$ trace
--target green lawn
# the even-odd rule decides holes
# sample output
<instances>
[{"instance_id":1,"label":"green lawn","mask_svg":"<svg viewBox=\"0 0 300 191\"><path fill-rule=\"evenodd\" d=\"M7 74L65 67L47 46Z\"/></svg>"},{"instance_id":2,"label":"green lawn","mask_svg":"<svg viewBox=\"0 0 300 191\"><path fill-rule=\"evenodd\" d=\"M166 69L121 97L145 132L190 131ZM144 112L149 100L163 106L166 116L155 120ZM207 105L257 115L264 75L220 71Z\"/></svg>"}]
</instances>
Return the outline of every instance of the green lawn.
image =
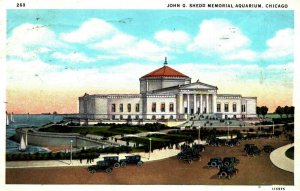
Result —
<instances>
[{"instance_id":1,"label":"green lawn","mask_svg":"<svg viewBox=\"0 0 300 191\"><path fill-rule=\"evenodd\" d=\"M291 159L294 160L294 147L292 147L288 149L285 153L286 156Z\"/></svg>"}]
</instances>

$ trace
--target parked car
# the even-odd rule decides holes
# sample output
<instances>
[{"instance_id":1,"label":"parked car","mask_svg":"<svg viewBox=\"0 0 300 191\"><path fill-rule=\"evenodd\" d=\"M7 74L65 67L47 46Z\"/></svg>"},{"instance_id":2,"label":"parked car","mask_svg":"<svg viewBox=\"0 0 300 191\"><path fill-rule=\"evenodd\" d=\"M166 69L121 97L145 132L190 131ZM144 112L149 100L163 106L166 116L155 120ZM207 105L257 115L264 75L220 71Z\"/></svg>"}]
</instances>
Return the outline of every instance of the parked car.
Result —
<instances>
[{"instance_id":1,"label":"parked car","mask_svg":"<svg viewBox=\"0 0 300 191\"><path fill-rule=\"evenodd\" d=\"M253 146L246 151L247 152L247 156L255 156L260 155L261 151L257 146Z\"/></svg>"},{"instance_id":2,"label":"parked car","mask_svg":"<svg viewBox=\"0 0 300 191\"><path fill-rule=\"evenodd\" d=\"M270 145L266 145L263 147L263 151L266 153L270 153L275 149Z\"/></svg>"},{"instance_id":3,"label":"parked car","mask_svg":"<svg viewBox=\"0 0 300 191\"><path fill-rule=\"evenodd\" d=\"M106 157L102 157L105 159L103 160L107 162L111 165L115 167L113 168L119 168L120 167L119 158L118 156L110 156Z\"/></svg>"},{"instance_id":4,"label":"parked car","mask_svg":"<svg viewBox=\"0 0 300 191\"><path fill-rule=\"evenodd\" d=\"M224 166L235 165L239 164L240 160L235 157L225 157L222 162L222 163Z\"/></svg>"},{"instance_id":5,"label":"parked car","mask_svg":"<svg viewBox=\"0 0 300 191\"><path fill-rule=\"evenodd\" d=\"M240 145L240 141L238 139L234 138L235 139L230 139L226 140L225 144L226 146L230 146L231 147Z\"/></svg>"},{"instance_id":6,"label":"parked car","mask_svg":"<svg viewBox=\"0 0 300 191\"><path fill-rule=\"evenodd\" d=\"M93 165L88 167L88 171L93 174L99 171L105 171L107 173L111 173L113 169L113 167L109 162L105 161L99 161L95 164L97 165Z\"/></svg>"},{"instance_id":7,"label":"parked car","mask_svg":"<svg viewBox=\"0 0 300 191\"><path fill-rule=\"evenodd\" d=\"M192 147L192 149L196 150L200 152L204 152L205 150L205 146L201 144L194 144Z\"/></svg>"},{"instance_id":8,"label":"parked car","mask_svg":"<svg viewBox=\"0 0 300 191\"><path fill-rule=\"evenodd\" d=\"M216 158L211 158L209 162L208 161L208 166L209 168L214 167L218 167L219 168L222 164L222 158L218 157L214 157Z\"/></svg>"},{"instance_id":9,"label":"parked car","mask_svg":"<svg viewBox=\"0 0 300 191\"><path fill-rule=\"evenodd\" d=\"M220 177L218 178L227 178L229 179L234 175L238 174L238 169L233 166L235 165L230 165L226 166L221 166L217 175Z\"/></svg>"},{"instance_id":10,"label":"parked car","mask_svg":"<svg viewBox=\"0 0 300 191\"><path fill-rule=\"evenodd\" d=\"M143 165L143 161L141 161L141 156L139 155L134 155L132 156L125 156L125 159L122 159L118 162L120 162L121 167L125 167L129 164L133 164L139 166L139 167Z\"/></svg>"},{"instance_id":11,"label":"parked car","mask_svg":"<svg viewBox=\"0 0 300 191\"><path fill-rule=\"evenodd\" d=\"M244 149L244 151L248 152L247 151L252 147L256 145L252 144L245 144Z\"/></svg>"},{"instance_id":12,"label":"parked car","mask_svg":"<svg viewBox=\"0 0 300 191\"><path fill-rule=\"evenodd\" d=\"M193 160L194 161L198 161L202 159L201 158L200 151L198 149L188 148L190 149L186 149L177 154L177 158L180 160L186 161L191 164Z\"/></svg>"}]
</instances>

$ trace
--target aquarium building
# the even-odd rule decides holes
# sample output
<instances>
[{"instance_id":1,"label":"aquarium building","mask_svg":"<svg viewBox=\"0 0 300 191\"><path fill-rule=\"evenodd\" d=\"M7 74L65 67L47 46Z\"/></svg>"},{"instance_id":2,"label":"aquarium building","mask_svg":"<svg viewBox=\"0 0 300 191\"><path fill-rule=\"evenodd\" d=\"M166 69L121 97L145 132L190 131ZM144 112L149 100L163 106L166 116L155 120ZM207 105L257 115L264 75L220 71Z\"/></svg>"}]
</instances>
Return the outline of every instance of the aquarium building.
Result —
<instances>
[{"instance_id":1,"label":"aquarium building","mask_svg":"<svg viewBox=\"0 0 300 191\"><path fill-rule=\"evenodd\" d=\"M140 83L140 94L96 94L92 95L86 94L79 98L79 114L90 119L128 120L156 120L160 119L165 120L185 120L192 116L195 117L202 117L211 116L224 119L231 118L247 118L256 117L256 113L257 97L244 97L239 94L217 94L218 89L217 86L207 84L199 81L193 82L190 77L168 66L167 60L165 60L163 67L157 69L143 76L139 79Z\"/></svg>"}]
</instances>

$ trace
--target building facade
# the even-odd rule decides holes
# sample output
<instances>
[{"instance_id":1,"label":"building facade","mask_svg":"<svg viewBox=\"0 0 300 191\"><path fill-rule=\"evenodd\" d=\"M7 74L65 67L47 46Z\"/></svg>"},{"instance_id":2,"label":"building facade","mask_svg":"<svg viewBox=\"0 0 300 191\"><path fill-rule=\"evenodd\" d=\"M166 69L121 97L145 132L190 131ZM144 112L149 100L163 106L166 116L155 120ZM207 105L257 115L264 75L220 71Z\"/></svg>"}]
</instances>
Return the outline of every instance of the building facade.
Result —
<instances>
[{"instance_id":1,"label":"building facade","mask_svg":"<svg viewBox=\"0 0 300 191\"><path fill-rule=\"evenodd\" d=\"M256 117L256 109L257 97L243 97L239 94L217 94L218 87L197 81L192 83L191 78L179 72L168 66L167 60L164 61L164 66L145 75L140 78L140 94L96 94L92 95L86 94L79 98L79 114L84 115L91 119L127 120L156 120L160 119L179 120L185 120L192 116L212 116L223 119L232 118L247 118Z\"/></svg>"}]
</instances>

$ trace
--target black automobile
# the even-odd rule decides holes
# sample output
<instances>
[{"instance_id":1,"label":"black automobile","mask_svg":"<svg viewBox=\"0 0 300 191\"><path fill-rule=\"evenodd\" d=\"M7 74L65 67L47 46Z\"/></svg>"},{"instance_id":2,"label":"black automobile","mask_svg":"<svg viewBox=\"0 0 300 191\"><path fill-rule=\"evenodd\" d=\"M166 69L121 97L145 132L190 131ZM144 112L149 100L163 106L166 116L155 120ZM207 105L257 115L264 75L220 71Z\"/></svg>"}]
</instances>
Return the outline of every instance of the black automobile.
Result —
<instances>
[{"instance_id":1,"label":"black automobile","mask_svg":"<svg viewBox=\"0 0 300 191\"><path fill-rule=\"evenodd\" d=\"M200 151L192 149L193 148L191 148L180 152L180 153L177 154L177 158L180 160L182 160L188 162L190 165L193 161L197 161L201 160L201 158Z\"/></svg>"},{"instance_id":2,"label":"black automobile","mask_svg":"<svg viewBox=\"0 0 300 191\"><path fill-rule=\"evenodd\" d=\"M106 157L102 157L105 159L103 160L107 162L111 165L115 167L113 168L119 168L120 167L119 158L118 156L108 156Z\"/></svg>"},{"instance_id":3,"label":"black automobile","mask_svg":"<svg viewBox=\"0 0 300 191\"><path fill-rule=\"evenodd\" d=\"M93 165L88 167L88 171L93 174L99 171L105 171L107 173L111 173L113 169L113 167L109 162L105 161L99 161L95 164L97 165Z\"/></svg>"},{"instance_id":4,"label":"black automobile","mask_svg":"<svg viewBox=\"0 0 300 191\"><path fill-rule=\"evenodd\" d=\"M208 145L213 146L220 146L225 145L226 140L225 139L213 138L208 140Z\"/></svg>"},{"instance_id":5,"label":"black automobile","mask_svg":"<svg viewBox=\"0 0 300 191\"><path fill-rule=\"evenodd\" d=\"M240 160L235 157L225 157L222 162L222 163L224 166L228 166L231 165L229 166L233 165L233 166L238 164L240 161Z\"/></svg>"},{"instance_id":6,"label":"black automobile","mask_svg":"<svg viewBox=\"0 0 300 191\"><path fill-rule=\"evenodd\" d=\"M265 145L262 150L266 153L270 153L275 149L270 145Z\"/></svg>"},{"instance_id":7,"label":"black automobile","mask_svg":"<svg viewBox=\"0 0 300 191\"><path fill-rule=\"evenodd\" d=\"M225 144L226 146L230 146L231 147L240 145L240 141L236 138L232 139L230 139L226 140Z\"/></svg>"},{"instance_id":8,"label":"black automobile","mask_svg":"<svg viewBox=\"0 0 300 191\"><path fill-rule=\"evenodd\" d=\"M208 161L208 166L209 168L214 167L218 167L219 168L222 164L222 158L218 157L214 157L216 158L211 158L209 162Z\"/></svg>"},{"instance_id":9,"label":"black automobile","mask_svg":"<svg viewBox=\"0 0 300 191\"><path fill-rule=\"evenodd\" d=\"M125 156L125 159L122 159L118 162L120 162L121 167L125 167L129 164L133 164L138 166L142 166L143 165L143 161L141 161L141 156L139 155L133 155L131 156Z\"/></svg>"},{"instance_id":10,"label":"black automobile","mask_svg":"<svg viewBox=\"0 0 300 191\"><path fill-rule=\"evenodd\" d=\"M227 178L229 179L234 175L238 174L238 169L233 166L235 165L230 165L226 166L221 166L219 169L219 171L217 175L220 177L218 178Z\"/></svg>"},{"instance_id":11,"label":"black automobile","mask_svg":"<svg viewBox=\"0 0 300 191\"><path fill-rule=\"evenodd\" d=\"M196 150L194 151L204 152L205 150L205 146L201 144L194 144L192 147L192 149Z\"/></svg>"},{"instance_id":12,"label":"black automobile","mask_svg":"<svg viewBox=\"0 0 300 191\"><path fill-rule=\"evenodd\" d=\"M253 146L246 151L247 152L247 156L255 156L260 155L261 151L257 146Z\"/></svg>"},{"instance_id":13,"label":"black automobile","mask_svg":"<svg viewBox=\"0 0 300 191\"><path fill-rule=\"evenodd\" d=\"M252 147L256 145L252 144L245 144L244 149L244 151L248 152L247 151Z\"/></svg>"}]
</instances>

